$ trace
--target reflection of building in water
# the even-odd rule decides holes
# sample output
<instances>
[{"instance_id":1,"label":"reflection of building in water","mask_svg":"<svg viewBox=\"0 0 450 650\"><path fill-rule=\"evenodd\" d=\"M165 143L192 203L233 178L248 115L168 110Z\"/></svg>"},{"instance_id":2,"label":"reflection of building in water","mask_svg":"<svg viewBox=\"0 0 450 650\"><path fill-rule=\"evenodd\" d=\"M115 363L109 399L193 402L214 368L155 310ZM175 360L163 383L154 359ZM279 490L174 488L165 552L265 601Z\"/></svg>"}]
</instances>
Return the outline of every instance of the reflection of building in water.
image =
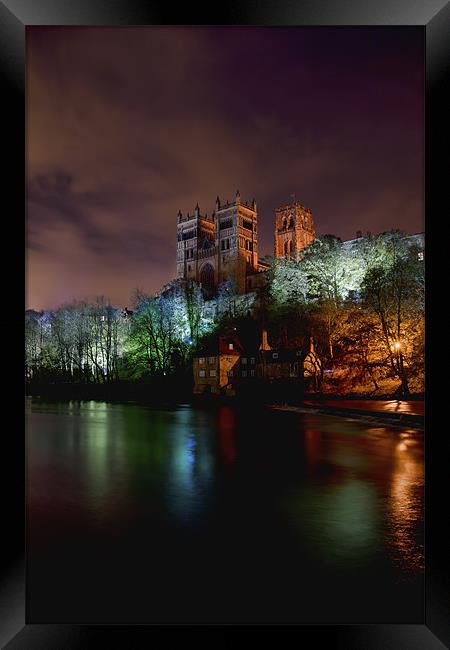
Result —
<instances>
[{"instance_id":1,"label":"reflection of building in water","mask_svg":"<svg viewBox=\"0 0 450 650\"><path fill-rule=\"evenodd\" d=\"M408 570L423 569L424 558L423 553L423 540L418 539L417 532L418 525L423 519L422 505L423 501L423 459L416 451L416 441L411 438L405 438L395 447L395 467L392 479L390 495L390 505L391 515L390 519L392 544L398 552L398 561Z\"/></svg>"},{"instance_id":2,"label":"reflection of building in water","mask_svg":"<svg viewBox=\"0 0 450 650\"><path fill-rule=\"evenodd\" d=\"M225 462L230 465L234 464L236 458L235 439L235 434L236 420L234 410L228 406L222 406L218 412L218 423L219 445L221 456Z\"/></svg>"}]
</instances>

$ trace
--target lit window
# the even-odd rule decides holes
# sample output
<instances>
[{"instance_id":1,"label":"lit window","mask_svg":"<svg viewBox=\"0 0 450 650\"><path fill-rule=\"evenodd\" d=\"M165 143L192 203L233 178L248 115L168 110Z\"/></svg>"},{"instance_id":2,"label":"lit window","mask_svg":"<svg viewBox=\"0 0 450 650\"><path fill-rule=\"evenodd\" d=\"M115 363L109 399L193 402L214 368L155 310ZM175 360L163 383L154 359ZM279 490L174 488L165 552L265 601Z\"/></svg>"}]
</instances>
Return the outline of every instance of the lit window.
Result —
<instances>
[{"instance_id":1,"label":"lit window","mask_svg":"<svg viewBox=\"0 0 450 650\"><path fill-rule=\"evenodd\" d=\"M247 359L246 357L242 357L242 364L247 364Z\"/></svg>"},{"instance_id":2,"label":"lit window","mask_svg":"<svg viewBox=\"0 0 450 650\"><path fill-rule=\"evenodd\" d=\"M247 372L248 371L244 370L242 372L242 377L247 377Z\"/></svg>"},{"instance_id":3,"label":"lit window","mask_svg":"<svg viewBox=\"0 0 450 650\"><path fill-rule=\"evenodd\" d=\"M255 359L253 356L250 360L250 362L251 364L255 364Z\"/></svg>"},{"instance_id":4,"label":"lit window","mask_svg":"<svg viewBox=\"0 0 450 650\"><path fill-rule=\"evenodd\" d=\"M272 357L274 358L272 359L278 359L278 353L273 353Z\"/></svg>"},{"instance_id":5,"label":"lit window","mask_svg":"<svg viewBox=\"0 0 450 650\"><path fill-rule=\"evenodd\" d=\"M211 377L216 377L216 370L214 369L215 370L210 370L209 375Z\"/></svg>"},{"instance_id":6,"label":"lit window","mask_svg":"<svg viewBox=\"0 0 450 650\"><path fill-rule=\"evenodd\" d=\"M229 343L228 345L228 349L231 350L235 349L234 348L233 343Z\"/></svg>"},{"instance_id":7,"label":"lit window","mask_svg":"<svg viewBox=\"0 0 450 650\"><path fill-rule=\"evenodd\" d=\"M201 377L205 377L206 375L206 374L205 370L200 370L199 372L199 376Z\"/></svg>"},{"instance_id":8,"label":"lit window","mask_svg":"<svg viewBox=\"0 0 450 650\"><path fill-rule=\"evenodd\" d=\"M227 372L229 373L227 373L229 377L233 377L233 371L231 370L229 371Z\"/></svg>"},{"instance_id":9,"label":"lit window","mask_svg":"<svg viewBox=\"0 0 450 650\"><path fill-rule=\"evenodd\" d=\"M205 358L199 358L199 364L204 364L205 362Z\"/></svg>"},{"instance_id":10,"label":"lit window","mask_svg":"<svg viewBox=\"0 0 450 650\"><path fill-rule=\"evenodd\" d=\"M418 258L421 262L422 260L423 262L424 256L423 252L419 252L418 254Z\"/></svg>"}]
</instances>

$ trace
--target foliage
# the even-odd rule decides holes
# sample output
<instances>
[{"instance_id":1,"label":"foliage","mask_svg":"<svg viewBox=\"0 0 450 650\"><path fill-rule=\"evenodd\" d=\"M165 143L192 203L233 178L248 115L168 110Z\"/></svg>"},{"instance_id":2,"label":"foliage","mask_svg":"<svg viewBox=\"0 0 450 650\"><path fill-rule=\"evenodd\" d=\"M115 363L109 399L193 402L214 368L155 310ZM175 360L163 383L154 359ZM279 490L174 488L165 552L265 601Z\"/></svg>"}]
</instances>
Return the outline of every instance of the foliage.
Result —
<instances>
[{"instance_id":1,"label":"foliage","mask_svg":"<svg viewBox=\"0 0 450 650\"><path fill-rule=\"evenodd\" d=\"M80 301L67 304L52 312L27 311L25 315L25 371L27 380L39 380L106 383L122 379L157 378L164 375L185 376L189 374L192 355L208 334L225 328L236 327L250 342L257 339L262 328L266 327L272 347L301 347L306 354L305 373L312 376L316 390L326 390L333 378L345 391L367 385L367 390L379 391L387 380L399 382L399 394L408 395L411 387L423 386L424 346L424 266L419 248L395 230L375 237L369 236L344 243L330 235L320 237L303 250L300 260L273 259L267 286L240 297L230 281L220 285L214 298L206 301L199 284L178 278L152 297L136 289L133 300L134 313L116 309L103 296L94 302Z\"/></svg>"}]
</instances>

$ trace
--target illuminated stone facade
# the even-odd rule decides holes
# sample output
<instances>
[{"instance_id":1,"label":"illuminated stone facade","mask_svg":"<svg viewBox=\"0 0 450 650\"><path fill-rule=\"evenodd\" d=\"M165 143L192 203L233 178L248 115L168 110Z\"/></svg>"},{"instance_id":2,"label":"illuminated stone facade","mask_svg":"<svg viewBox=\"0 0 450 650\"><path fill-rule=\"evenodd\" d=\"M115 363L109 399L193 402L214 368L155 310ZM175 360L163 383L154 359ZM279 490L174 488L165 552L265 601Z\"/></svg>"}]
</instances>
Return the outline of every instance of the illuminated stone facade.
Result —
<instances>
[{"instance_id":1,"label":"illuminated stone facade","mask_svg":"<svg viewBox=\"0 0 450 650\"><path fill-rule=\"evenodd\" d=\"M234 202L222 204L217 196L215 210L210 217L201 215L198 204L193 215L178 213L177 234L177 276L194 280L201 283L206 292L212 295L219 284L231 281L239 295L247 292L247 277L267 269L267 264L258 264L258 240L256 204L254 200L249 204L242 201L238 190Z\"/></svg>"},{"instance_id":2,"label":"illuminated stone facade","mask_svg":"<svg viewBox=\"0 0 450 650\"><path fill-rule=\"evenodd\" d=\"M192 215L178 212L177 231L177 277L200 282L209 298L213 296L219 284L232 281L237 294L243 294L264 286L267 281L267 272L270 268L269 263L258 259L258 230L256 204L254 199L250 204L243 202L238 191L233 202L221 203L217 196L215 210L210 216L201 214L198 203ZM315 230L311 211L294 201L294 204L276 209L275 220L275 257L285 257L299 260L299 252L315 239Z\"/></svg>"},{"instance_id":3,"label":"illuminated stone facade","mask_svg":"<svg viewBox=\"0 0 450 650\"><path fill-rule=\"evenodd\" d=\"M275 257L284 257L289 260L294 259L298 261L300 258L300 251L313 242L316 236L314 224L311 210L296 202L292 204L284 207L277 208L275 212Z\"/></svg>"}]
</instances>

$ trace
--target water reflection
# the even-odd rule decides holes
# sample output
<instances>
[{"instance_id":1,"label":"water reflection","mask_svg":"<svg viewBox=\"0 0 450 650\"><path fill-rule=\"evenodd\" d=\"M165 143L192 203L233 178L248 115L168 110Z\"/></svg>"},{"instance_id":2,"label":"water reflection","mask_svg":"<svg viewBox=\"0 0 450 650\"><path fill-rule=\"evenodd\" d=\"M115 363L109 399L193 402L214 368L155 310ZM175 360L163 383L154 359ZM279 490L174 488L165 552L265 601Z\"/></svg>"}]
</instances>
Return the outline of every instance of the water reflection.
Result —
<instances>
[{"instance_id":1,"label":"water reflection","mask_svg":"<svg viewBox=\"0 0 450 650\"><path fill-rule=\"evenodd\" d=\"M166 496L168 509L176 518L177 522L184 525L193 524L206 514L210 497L209 488L213 475L212 440L213 432L208 430L207 421L200 415L186 409L175 414L172 426L170 453L168 457L166 480Z\"/></svg>"},{"instance_id":2,"label":"water reflection","mask_svg":"<svg viewBox=\"0 0 450 650\"><path fill-rule=\"evenodd\" d=\"M146 568L149 579L155 570L151 548L157 548L158 566L176 567L192 579L205 579L220 568L215 558L222 557L222 578L234 585L254 566L254 577L264 581L264 572L282 562L288 575L294 570L305 590L328 589L329 572L338 568L356 581L360 571L375 571L388 591L393 578L400 584L404 573L417 575L422 568L423 439L408 428L370 427L359 421L350 422L331 416L248 410L227 406L206 410L183 406L170 411L137 406L86 402L47 404L36 401L27 411L29 541L44 576L52 571L51 556L53 552L76 553L78 540L84 539L88 550L97 541L101 556L105 547L117 561L122 557L124 539L136 564ZM87 556L85 580L97 569ZM268 604L277 605L277 589L265 596ZM58 593L58 576L54 577L54 593ZM206 552L212 553L208 563L204 563ZM316 576L323 570L323 584ZM369 620L366 609L361 620Z\"/></svg>"},{"instance_id":3,"label":"water reflection","mask_svg":"<svg viewBox=\"0 0 450 650\"><path fill-rule=\"evenodd\" d=\"M236 421L235 412L233 408L229 406L221 406L218 411L218 425L219 447L222 459L223 459L226 465L233 466L236 459L236 443L235 439L236 431Z\"/></svg>"},{"instance_id":4,"label":"water reflection","mask_svg":"<svg viewBox=\"0 0 450 650\"><path fill-rule=\"evenodd\" d=\"M391 485L388 520L390 527L388 540L394 551L394 560L409 571L424 569L423 556L423 543L418 533L418 523L423 521L422 505L423 497L423 456L417 448L420 444L409 434L403 434L402 439L395 447L395 462Z\"/></svg>"}]
</instances>

